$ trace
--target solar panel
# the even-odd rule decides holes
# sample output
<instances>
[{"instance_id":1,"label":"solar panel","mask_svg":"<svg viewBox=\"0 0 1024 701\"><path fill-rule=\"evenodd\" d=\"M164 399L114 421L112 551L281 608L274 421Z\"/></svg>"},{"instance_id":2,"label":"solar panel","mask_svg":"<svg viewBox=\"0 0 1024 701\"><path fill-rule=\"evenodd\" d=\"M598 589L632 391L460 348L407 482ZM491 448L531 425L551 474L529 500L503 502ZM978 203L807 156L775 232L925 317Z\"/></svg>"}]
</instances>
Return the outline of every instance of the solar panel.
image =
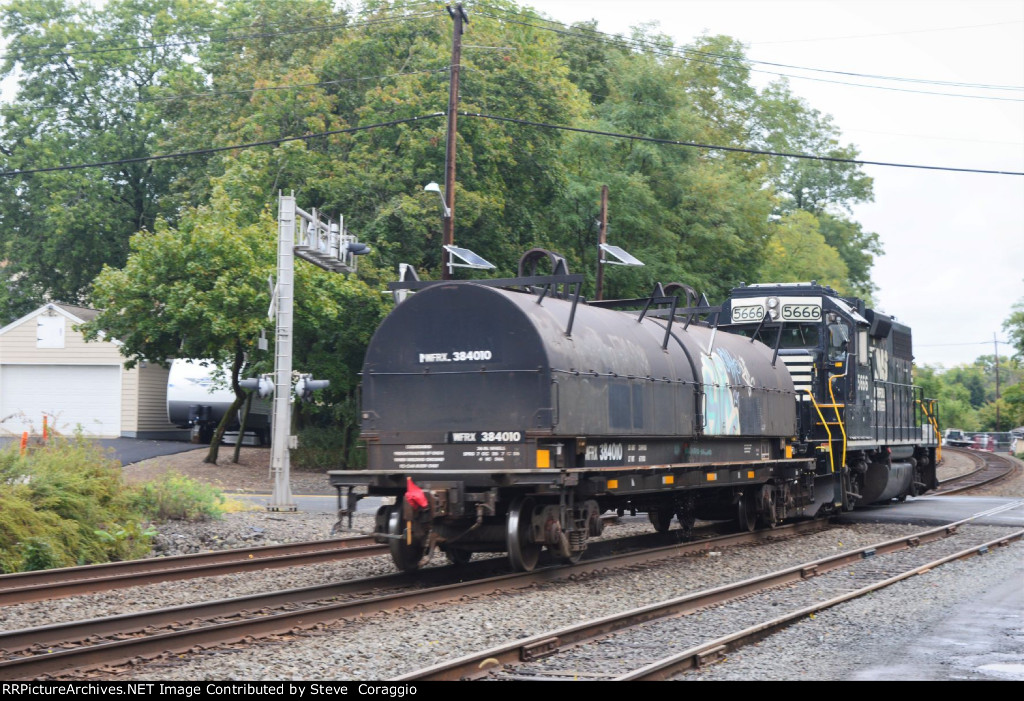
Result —
<instances>
[{"instance_id":1,"label":"solar panel","mask_svg":"<svg viewBox=\"0 0 1024 701\"><path fill-rule=\"evenodd\" d=\"M618 260L605 260L606 263L630 266L644 266L644 263L639 260L619 247L614 245L606 244L600 244L599 248Z\"/></svg>"},{"instance_id":2,"label":"solar panel","mask_svg":"<svg viewBox=\"0 0 1024 701\"><path fill-rule=\"evenodd\" d=\"M458 264L452 263L451 265L459 267L468 267L476 269L493 269L497 267L470 250L450 245L446 245L442 247L452 255L463 261L463 264Z\"/></svg>"}]
</instances>

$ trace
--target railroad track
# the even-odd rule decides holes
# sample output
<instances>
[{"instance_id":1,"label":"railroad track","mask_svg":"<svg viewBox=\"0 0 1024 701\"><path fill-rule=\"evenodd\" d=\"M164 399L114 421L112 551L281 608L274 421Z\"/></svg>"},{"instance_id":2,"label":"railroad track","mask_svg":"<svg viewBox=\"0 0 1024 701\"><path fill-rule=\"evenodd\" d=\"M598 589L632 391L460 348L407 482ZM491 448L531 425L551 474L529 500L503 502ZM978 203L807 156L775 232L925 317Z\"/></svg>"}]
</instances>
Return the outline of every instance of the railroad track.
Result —
<instances>
[{"instance_id":1,"label":"railroad track","mask_svg":"<svg viewBox=\"0 0 1024 701\"><path fill-rule=\"evenodd\" d=\"M819 611L869 593L950 562L981 554L1024 538L1024 530L1006 530L1004 534L992 539L991 529L974 530L960 528L970 521L1000 511L1020 507L1024 502L1015 502L958 522L721 587L681 597L534 636L396 677L393 681L462 680L487 678L497 680L663 680L712 661ZM666 646L679 650L666 656ZM823 599L822 590L831 593Z\"/></svg>"},{"instance_id":2,"label":"railroad track","mask_svg":"<svg viewBox=\"0 0 1024 701\"><path fill-rule=\"evenodd\" d=\"M947 447L943 450L951 451L966 457L974 463L975 469L970 472L956 477L941 481L939 488L932 494L939 495L948 495L967 492L981 486L996 483L1008 477L1021 469L1016 462L1006 457L991 452L952 448Z\"/></svg>"},{"instance_id":3,"label":"railroad track","mask_svg":"<svg viewBox=\"0 0 1024 701\"><path fill-rule=\"evenodd\" d=\"M613 568L631 567L669 558L696 554L734 545L775 539L824 529L824 521L807 521L770 530L736 534L589 559L574 565L549 566L531 572L493 575L495 565L505 566L504 558L481 560L459 568L439 567L336 584L282 591L124 615L0 633L0 650L5 651L0 666L0 679L28 679L57 675L81 675L93 670L164 655L185 653L195 648L231 644L313 628L336 621L419 605L443 603L504 590L569 579ZM638 539L665 541L664 536L649 534ZM607 541L610 550L623 547L618 541Z\"/></svg>"},{"instance_id":4,"label":"railroad track","mask_svg":"<svg viewBox=\"0 0 1024 701\"><path fill-rule=\"evenodd\" d=\"M76 567L52 569L0 575L0 606L41 601L162 582L220 575L262 569L290 567L384 555L388 555L388 546L375 543L373 537L367 535L317 541L307 541L249 548L241 548L175 556L106 563ZM605 516L605 525L618 521L616 516Z\"/></svg>"},{"instance_id":5,"label":"railroad track","mask_svg":"<svg viewBox=\"0 0 1024 701\"><path fill-rule=\"evenodd\" d=\"M177 556L136 560L0 575L0 605L32 602L161 582L218 575L255 569L288 567L387 554L387 546L375 544L371 536L355 537L208 552Z\"/></svg>"},{"instance_id":6,"label":"railroad track","mask_svg":"<svg viewBox=\"0 0 1024 701\"><path fill-rule=\"evenodd\" d=\"M387 554L387 546L375 543L370 535L228 550L194 554L0 575L0 605L27 603L161 582L219 575L256 569L289 567ZM997 481L1020 469L1014 462L995 454L964 449L945 448L966 456L975 463L976 469L967 474L944 480L934 494L956 494Z\"/></svg>"}]
</instances>

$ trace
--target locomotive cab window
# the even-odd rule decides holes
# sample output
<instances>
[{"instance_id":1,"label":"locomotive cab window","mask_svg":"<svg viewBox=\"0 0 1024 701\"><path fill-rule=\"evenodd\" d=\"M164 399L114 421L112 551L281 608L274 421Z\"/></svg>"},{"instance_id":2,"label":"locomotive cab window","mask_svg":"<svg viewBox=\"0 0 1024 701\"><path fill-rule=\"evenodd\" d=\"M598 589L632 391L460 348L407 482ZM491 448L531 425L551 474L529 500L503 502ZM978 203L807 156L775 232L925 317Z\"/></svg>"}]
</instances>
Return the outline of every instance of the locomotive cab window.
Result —
<instances>
[{"instance_id":1,"label":"locomotive cab window","mask_svg":"<svg viewBox=\"0 0 1024 701\"><path fill-rule=\"evenodd\" d=\"M819 325L814 323L787 323L782 330L780 349L819 348L820 334ZM778 332L777 328L762 328L758 331L756 326L729 328L730 331L743 335L749 338L753 336L757 340L770 347L774 347Z\"/></svg>"},{"instance_id":2,"label":"locomotive cab window","mask_svg":"<svg viewBox=\"0 0 1024 701\"><path fill-rule=\"evenodd\" d=\"M829 346L829 357L834 360L840 359L846 353L850 336L848 327L837 320L828 324Z\"/></svg>"}]
</instances>

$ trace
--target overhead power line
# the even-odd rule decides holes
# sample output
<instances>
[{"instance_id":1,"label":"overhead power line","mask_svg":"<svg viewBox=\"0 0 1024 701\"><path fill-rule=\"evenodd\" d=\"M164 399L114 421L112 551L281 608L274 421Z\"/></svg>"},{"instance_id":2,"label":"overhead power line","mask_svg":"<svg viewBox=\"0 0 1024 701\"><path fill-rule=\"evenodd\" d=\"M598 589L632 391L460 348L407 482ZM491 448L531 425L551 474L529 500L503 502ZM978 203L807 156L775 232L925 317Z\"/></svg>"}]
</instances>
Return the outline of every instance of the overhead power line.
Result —
<instances>
[{"instance_id":1,"label":"overhead power line","mask_svg":"<svg viewBox=\"0 0 1024 701\"><path fill-rule=\"evenodd\" d=\"M459 111L458 115L542 128L614 138L726 152L736 152L779 157L842 163L982 174L1024 176L1023 172L937 166L842 158L800 153L794 153L657 138L545 123L468 111ZM444 111L435 113L363 126L233 145L166 154L81 164L76 164L0 172L0 178L48 172L65 171L185 157L278 144L292 141L309 140L333 135L351 133L447 116Z\"/></svg>"},{"instance_id":2,"label":"overhead power line","mask_svg":"<svg viewBox=\"0 0 1024 701\"><path fill-rule=\"evenodd\" d=\"M464 116L521 124L530 126L616 138L719 151L748 153L750 154L862 165L868 165L969 173L1024 176L1024 172L938 166L852 159L797 153L773 151L749 148L708 144L678 140L665 139L551 124L487 114L468 112L459 112Z\"/></svg>"},{"instance_id":3,"label":"overhead power line","mask_svg":"<svg viewBox=\"0 0 1024 701\"><path fill-rule=\"evenodd\" d=\"M252 142L220 147L213 147L189 151L100 162L8 171L0 171L0 177L9 177L39 173L65 171L170 159L264 146L277 145L286 142L308 140L334 135L352 133L446 116L444 112L435 113L374 124L297 136L285 137L257 142Z\"/></svg>"},{"instance_id":4,"label":"overhead power line","mask_svg":"<svg viewBox=\"0 0 1024 701\"><path fill-rule=\"evenodd\" d=\"M1001 90L1024 91L1024 86L1010 86L877 75L774 63L752 59L683 48L667 49L657 43L626 38L587 28L569 26L559 22L494 8L507 14L533 20L529 22L477 11L479 15L492 19L591 41L598 41L623 47L643 50L653 54L722 66L727 66L728 62L763 65L876 80L883 80L985 90ZM749 68L751 72L763 73L784 77L873 89L972 99L982 99L1004 101L1024 101L1020 98L940 92L880 85L870 85L787 73ZM539 25L534 22L546 22L557 27Z\"/></svg>"}]
</instances>

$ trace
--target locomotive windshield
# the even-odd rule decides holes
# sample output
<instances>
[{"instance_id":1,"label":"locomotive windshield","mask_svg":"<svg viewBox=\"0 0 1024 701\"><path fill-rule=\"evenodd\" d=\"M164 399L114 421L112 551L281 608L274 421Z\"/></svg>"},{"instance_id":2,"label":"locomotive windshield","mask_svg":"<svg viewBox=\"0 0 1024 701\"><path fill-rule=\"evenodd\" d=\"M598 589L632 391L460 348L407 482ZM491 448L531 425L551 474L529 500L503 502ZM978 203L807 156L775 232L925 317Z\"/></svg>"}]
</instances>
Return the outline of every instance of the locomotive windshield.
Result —
<instances>
[{"instance_id":1,"label":"locomotive windshield","mask_svg":"<svg viewBox=\"0 0 1024 701\"><path fill-rule=\"evenodd\" d=\"M780 348L790 349L807 348L818 348L820 340L820 326L815 323L787 323L782 329ZM775 347L779 331L777 328L757 327L757 325L746 325L744 326L732 327L728 330L748 337L752 337L769 347Z\"/></svg>"}]
</instances>

